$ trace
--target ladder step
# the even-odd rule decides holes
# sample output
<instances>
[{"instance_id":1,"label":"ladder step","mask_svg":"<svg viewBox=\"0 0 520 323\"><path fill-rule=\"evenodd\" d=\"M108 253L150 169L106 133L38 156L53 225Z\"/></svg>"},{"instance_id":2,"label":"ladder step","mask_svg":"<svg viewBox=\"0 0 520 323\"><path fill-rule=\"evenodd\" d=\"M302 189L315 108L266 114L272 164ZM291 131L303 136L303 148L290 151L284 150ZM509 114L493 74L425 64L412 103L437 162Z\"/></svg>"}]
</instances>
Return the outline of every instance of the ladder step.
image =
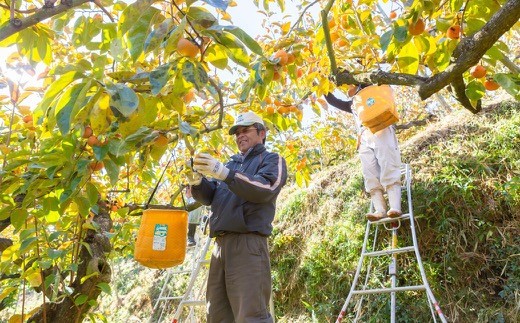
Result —
<instances>
[{"instance_id":1,"label":"ladder step","mask_svg":"<svg viewBox=\"0 0 520 323\"><path fill-rule=\"evenodd\" d=\"M182 296L175 296L173 297L161 297L157 299L157 301L168 300L176 300L181 299L184 297Z\"/></svg>"},{"instance_id":2,"label":"ladder step","mask_svg":"<svg viewBox=\"0 0 520 323\"><path fill-rule=\"evenodd\" d=\"M415 251L413 246L408 246L406 247L392 249L384 250L370 252L366 252L362 255L365 256L377 256L384 255L395 254L409 252Z\"/></svg>"},{"instance_id":3,"label":"ladder step","mask_svg":"<svg viewBox=\"0 0 520 323\"><path fill-rule=\"evenodd\" d=\"M400 220L406 220L410 218L410 214L409 213L405 213L398 217L394 218L386 217L380 220L376 221L368 221L372 224L381 224L385 223L394 222Z\"/></svg>"},{"instance_id":4,"label":"ladder step","mask_svg":"<svg viewBox=\"0 0 520 323\"><path fill-rule=\"evenodd\" d=\"M426 290L426 289L425 285L417 285L413 286L407 286L391 288L370 289L366 290L356 290L352 291L352 294L361 294L365 295L368 294L387 293L396 292L409 291L422 290Z\"/></svg>"},{"instance_id":5,"label":"ladder step","mask_svg":"<svg viewBox=\"0 0 520 323\"><path fill-rule=\"evenodd\" d=\"M203 300L186 300L184 301L180 301L182 302L178 305L181 306L201 306L205 305L205 301Z\"/></svg>"}]
</instances>

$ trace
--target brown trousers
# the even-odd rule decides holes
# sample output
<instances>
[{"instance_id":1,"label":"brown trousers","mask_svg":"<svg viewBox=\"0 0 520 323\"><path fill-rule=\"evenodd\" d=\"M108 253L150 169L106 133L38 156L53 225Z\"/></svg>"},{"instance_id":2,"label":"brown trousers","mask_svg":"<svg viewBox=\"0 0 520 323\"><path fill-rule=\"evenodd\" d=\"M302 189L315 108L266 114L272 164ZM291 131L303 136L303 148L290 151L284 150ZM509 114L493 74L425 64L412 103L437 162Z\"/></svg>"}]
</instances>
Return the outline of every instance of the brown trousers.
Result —
<instances>
[{"instance_id":1,"label":"brown trousers","mask_svg":"<svg viewBox=\"0 0 520 323\"><path fill-rule=\"evenodd\" d=\"M230 233L216 238L210 264L206 295L207 305L207 323L251 323L273 323L269 310L269 302L271 291L271 278L269 252L267 242L267 237L253 234L240 234Z\"/></svg>"}]
</instances>

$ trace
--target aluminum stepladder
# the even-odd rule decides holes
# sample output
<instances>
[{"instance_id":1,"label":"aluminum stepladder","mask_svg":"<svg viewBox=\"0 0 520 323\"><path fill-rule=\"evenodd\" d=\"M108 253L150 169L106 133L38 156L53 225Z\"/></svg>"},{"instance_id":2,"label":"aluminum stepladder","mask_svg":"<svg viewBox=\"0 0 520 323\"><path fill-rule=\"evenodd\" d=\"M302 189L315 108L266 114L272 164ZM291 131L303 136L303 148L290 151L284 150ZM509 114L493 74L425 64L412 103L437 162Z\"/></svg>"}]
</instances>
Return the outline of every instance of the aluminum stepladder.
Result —
<instances>
[{"instance_id":1,"label":"aluminum stepladder","mask_svg":"<svg viewBox=\"0 0 520 323\"><path fill-rule=\"evenodd\" d=\"M396 218L385 218L376 222L367 221L364 240L360 257L355 275L347 298L335 323L341 322L347 313L349 303L355 295L361 295L355 307L356 315L354 322L356 322L360 319L364 297L365 295L376 294L390 294L390 322L394 323L396 319L396 293L408 291L425 291L433 320L437 322L435 312L441 322L447 322L445 317L438 304L429 286L418 248L414 221L411 188L412 173L409 164L403 164L401 168L401 175L404 176L402 190L406 192L408 205L408 213L404 213L400 216ZM421 275L422 284L409 286L397 286L397 254L404 253L413 252ZM367 289L372 267L372 259L379 256L391 256L388 273L390 277L390 287L382 288L375 288ZM403 220L409 220L413 246L397 247L397 232ZM376 246L378 231L380 225L391 232L390 248L383 250L375 250ZM367 257L369 261L366 269L364 285L360 289L356 289L363 266L364 261ZM370 238L371 226L375 226L372 250L367 252L367 244ZM373 210L372 204L369 210ZM386 226L389 224L390 228Z\"/></svg>"},{"instance_id":2,"label":"aluminum stepladder","mask_svg":"<svg viewBox=\"0 0 520 323\"><path fill-rule=\"evenodd\" d=\"M195 307L204 307L205 303L205 291L208 272L209 259L207 257L210 247L212 239L208 235L204 234L205 230L198 230L196 235L197 245L193 247L188 248L187 255L184 266L174 269L169 269L166 274L162 288L159 295L154 304L153 313L160 310L158 318L154 320L153 315L149 322L171 322L175 323L180 322L200 322L195 311ZM189 273L189 277L183 295L172 295L171 287L169 285L173 279L188 275ZM165 317L166 307L171 303L167 301L177 301L178 305L171 321ZM207 222L203 221L200 225L201 228L205 228ZM161 302L165 303L161 308Z\"/></svg>"}]
</instances>

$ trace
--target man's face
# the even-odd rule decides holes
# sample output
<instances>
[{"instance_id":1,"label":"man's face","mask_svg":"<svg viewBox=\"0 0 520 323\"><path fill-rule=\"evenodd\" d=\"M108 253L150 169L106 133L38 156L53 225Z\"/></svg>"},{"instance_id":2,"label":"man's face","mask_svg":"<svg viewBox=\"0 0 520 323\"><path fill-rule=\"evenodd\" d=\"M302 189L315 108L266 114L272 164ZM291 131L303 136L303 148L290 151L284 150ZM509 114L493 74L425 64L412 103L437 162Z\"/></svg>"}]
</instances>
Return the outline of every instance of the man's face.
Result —
<instances>
[{"instance_id":1,"label":"man's face","mask_svg":"<svg viewBox=\"0 0 520 323\"><path fill-rule=\"evenodd\" d=\"M235 133L235 140L239 149L241 153L245 153L252 147L259 143L262 143L265 136L265 130L258 131L253 125L249 126L238 127Z\"/></svg>"}]
</instances>

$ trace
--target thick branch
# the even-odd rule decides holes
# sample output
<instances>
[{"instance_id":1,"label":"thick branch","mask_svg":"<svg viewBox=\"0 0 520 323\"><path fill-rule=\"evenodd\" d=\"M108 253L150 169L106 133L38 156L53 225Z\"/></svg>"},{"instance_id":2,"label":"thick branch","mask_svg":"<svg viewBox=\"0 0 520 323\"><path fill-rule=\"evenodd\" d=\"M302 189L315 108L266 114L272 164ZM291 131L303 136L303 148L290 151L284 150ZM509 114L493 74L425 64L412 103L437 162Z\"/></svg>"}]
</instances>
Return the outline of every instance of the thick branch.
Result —
<instances>
[{"instance_id":1,"label":"thick branch","mask_svg":"<svg viewBox=\"0 0 520 323\"><path fill-rule=\"evenodd\" d=\"M369 73L355 74L357 75L352 74L347 71L343 71L339 72L336 76L336 84L339 86L345 84L388 84L410 86L419 86L423 84L428 80L428 78L416 75L400 73L389 73L379 70L374 72Z\"/></svg>"},{"instance_id":2,"label":"thick branch","mask_svg":"<svg viewBox=\"0 0 520 323\"><path fill-rule=\"evenodd\" d=\"M510 0L503 5L501 9L496 12L480 31L469 37L464 38L459 44L455 50L453 56L454 61L450 64L446 70L433 76L425 83L419 87L419 94L422 100L426 99L446 86L472 66L478 63L481 58L505 32L509 30L517 23L520 18L520 0Z\"/></svg>"},{"instance_id":3,"label":"thick branch","mask_svg":"<svg viewBox=\"0 0 520 323\"><path fill-rule=\"evenodd\" d=\"M69 4L60 3L60 5L51 8L47 8L43 7L37 11L32 15L18 20L16 24L12 22L4 27L0 29L0 41L1 41L18 32L22 30L32 26L49 18L60 14L74 7L80 6L86 3L91 1L89 0L70 0Z\"/></svg>"}]
</instances>

